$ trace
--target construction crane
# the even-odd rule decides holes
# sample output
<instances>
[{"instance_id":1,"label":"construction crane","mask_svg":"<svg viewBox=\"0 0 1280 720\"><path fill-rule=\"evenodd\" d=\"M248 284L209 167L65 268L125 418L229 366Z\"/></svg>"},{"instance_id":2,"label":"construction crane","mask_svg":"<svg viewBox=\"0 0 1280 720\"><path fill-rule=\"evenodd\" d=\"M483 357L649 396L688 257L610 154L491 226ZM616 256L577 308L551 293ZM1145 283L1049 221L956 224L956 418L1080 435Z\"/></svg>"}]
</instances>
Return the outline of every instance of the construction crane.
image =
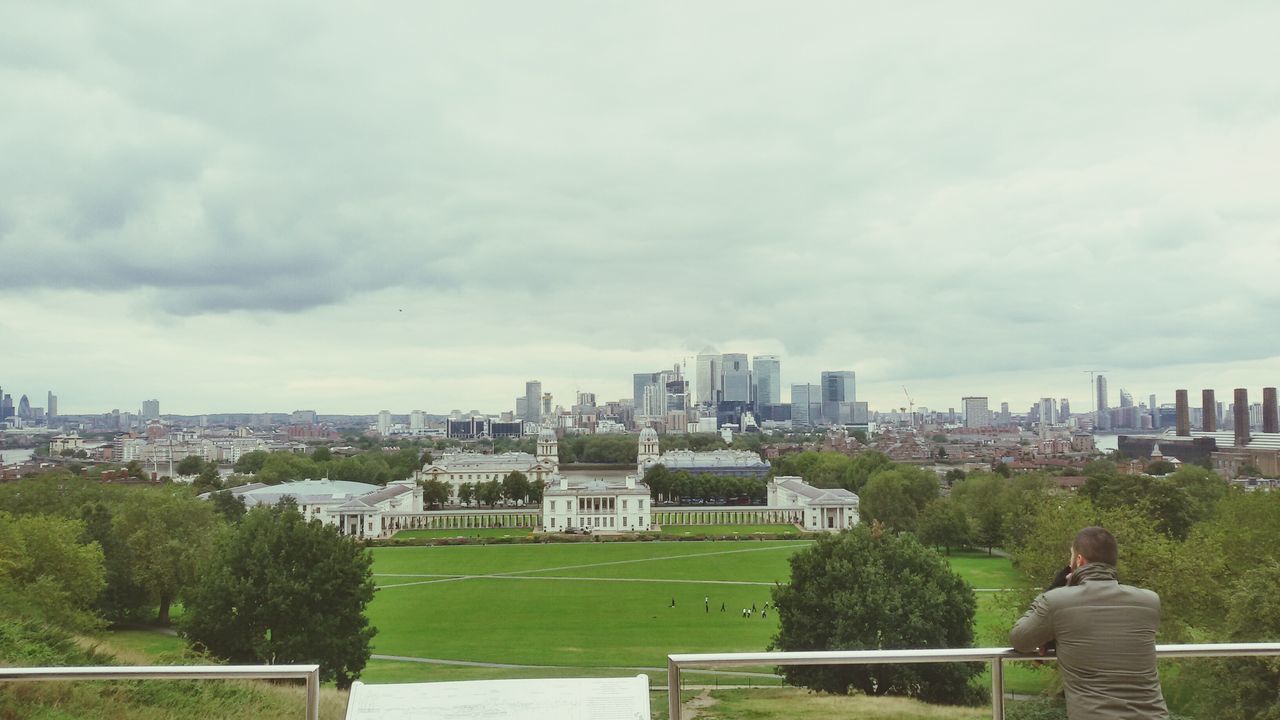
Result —
<instances>
[{"instance_id":1,"label":"construction crane","mask_svg":"<svg viewBox=\"0 0 1280 720\"><path fill-rule=\"evenodd\" d=\"M907 397L909 405L910 421L910 426L914 429L916 426L914 414L914 402L904 384L903 388L904 394Z\"/></svg>"}]
</instances>

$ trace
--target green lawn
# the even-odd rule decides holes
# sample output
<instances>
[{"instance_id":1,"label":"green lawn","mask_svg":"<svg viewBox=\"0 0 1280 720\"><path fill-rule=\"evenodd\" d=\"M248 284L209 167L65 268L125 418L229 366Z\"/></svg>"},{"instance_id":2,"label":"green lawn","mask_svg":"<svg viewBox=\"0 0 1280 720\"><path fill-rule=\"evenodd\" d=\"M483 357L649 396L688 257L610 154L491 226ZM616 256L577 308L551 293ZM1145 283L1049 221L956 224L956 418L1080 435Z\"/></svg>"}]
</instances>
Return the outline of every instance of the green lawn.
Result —
<instances>
[{"instance_id":1,"label":"green lawn","mask_svg":"<svg viewBox=\"0 0 1280 720\"><path fill-rule=\"evenodd\" d=\"M380 631L373 641L376 654L529 665L568 666L573 670L490 669L374 660L365 675L368 682L431 680L595 673L606 667L664 667L666 655L673 652L761 651L776 631L776 614L742 619L742 607L764 607L774 583L788 578L788 557L809 543L785 540L756 542L735 541L606 543L374 548L375 574L381 587L369 609L370 620ZM978 553L956 553L951 564L976 587L1005 588L1016 579L1006 559ZM997 633L1004 616L995 606L995 593L979 593L978 632Z\"/></svg>"},{"instance_id":2,"label":"green lawn","mask_svg":"<svg viewBox=\"0 0 1280 720\"><path fill-rule=\"evenodd\" d=\"M659 532L665 536L688 537L768 534L775 535L797 535L801 532L794 524L764 524L748 525L678 525L664 526Z\"/></svg>"},{"instance_id":3,"label":"green lawn","mask_svg":"<svg viewBox=\"0 0 1280 720\"><path fill-rule=\"evenodd\" d=\"M468 538L529 537L531 533L528 529L522 528L457 528L455 529L429 530L418 529L414 530L401 530L393 536L397 539L440 538L454 538L463 537Z\"/></svg>"}]
</instances>

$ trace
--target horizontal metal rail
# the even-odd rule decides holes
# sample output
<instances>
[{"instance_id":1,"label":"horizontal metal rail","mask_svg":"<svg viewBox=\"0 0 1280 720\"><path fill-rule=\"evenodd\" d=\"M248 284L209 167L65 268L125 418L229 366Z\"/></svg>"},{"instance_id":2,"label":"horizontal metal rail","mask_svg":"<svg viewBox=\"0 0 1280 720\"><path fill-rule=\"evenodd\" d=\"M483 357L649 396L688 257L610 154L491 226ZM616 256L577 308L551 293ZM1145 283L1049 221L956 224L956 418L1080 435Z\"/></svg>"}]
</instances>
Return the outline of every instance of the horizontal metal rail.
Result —
<instances>
[{"instance_id":1,"label":"horizontal metal rail","mask_svg":"<svg viewBox=\"0 0 1280 720\"><path fill-rule=\"evenodd\" d=\"M319 665L306 665L247 665L237 666L215 665L187 666L97 666L20 668L0 667L0 681L131 680L154 679L165 680L218 679L300 679L306 681L306 720L319 720Z\"/></svg>"},{"instance_id":2,"label":"horizontal metal rail","mask_svg":"<svg viewBox=\"0 0 1280 720\"><path fill-rule=\"evenodd\" d=\"M964 648L956 649L873 650L741 653L674 654L668 655L668 702L670 718L676 720L680 718L681 669L703 667L830 665L873 664L907 664L957 662L989 662L992 670L992 720L1004 720L1003 662L1008 661L1051 661L1056 659L1053 655L1043 656L1037 654L1021 653L1009 648ZM1280 656L1280 643L1230 643L1213 644L1156 645L1157 658L1268 656Z\"/></svg>"}]
</instances>

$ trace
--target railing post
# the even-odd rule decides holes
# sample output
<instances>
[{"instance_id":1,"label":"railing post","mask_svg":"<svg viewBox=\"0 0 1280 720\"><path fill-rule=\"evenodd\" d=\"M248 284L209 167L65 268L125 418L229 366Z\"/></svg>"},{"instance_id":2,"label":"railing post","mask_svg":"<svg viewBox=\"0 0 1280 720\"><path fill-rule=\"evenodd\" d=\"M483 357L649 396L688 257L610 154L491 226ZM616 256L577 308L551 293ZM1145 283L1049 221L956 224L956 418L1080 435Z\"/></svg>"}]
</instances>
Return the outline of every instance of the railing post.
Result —
<instances>
[{"instance_id":1,"label":"railing post","mask_svg":"<svg viewBox=\"0 0 1280 720\"><path fill-rule=\"evenodd\" d=\"M306 716L307 720L319 720L319 706L320 684L319 667L317 666L307 674L305 691L306 695Z\"/></svg>"},{"instance_id":2,"label":"railing post","mask_svg":"<svg viewBox=\"0 0 1280 720\"><path fill-rule=\"evenodd\" d=\"M992 673L992 716L993 720L1004 720L1004 687L1002 658L997 656L992 659L991 667Z\"/></svg>"},{"instance_id":3,"label":"railing post","mask_svg":"<svg viewBox=\"0 0 1280 720\"><path fill-rule=\"evenodd\" d=\"M681 711L680 692L681 694L680 670L679 665L669 657L668 660L668 691L669 695L668 702L669 720L680 720L681 716Z\"/></svg>"}]
</instances>

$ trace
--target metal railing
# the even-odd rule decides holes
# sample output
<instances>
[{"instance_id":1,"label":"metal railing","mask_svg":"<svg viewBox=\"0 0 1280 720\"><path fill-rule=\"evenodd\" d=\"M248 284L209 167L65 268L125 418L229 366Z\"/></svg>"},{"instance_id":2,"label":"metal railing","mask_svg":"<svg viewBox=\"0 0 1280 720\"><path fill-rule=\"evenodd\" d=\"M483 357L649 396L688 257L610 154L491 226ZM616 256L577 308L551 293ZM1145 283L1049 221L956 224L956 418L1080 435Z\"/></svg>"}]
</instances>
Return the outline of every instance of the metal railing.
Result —
<instances>
[{"instance_id":1,"label":"metal railing","mask_svg":"<svg viewBox=\"0 0 1280 720\"><path fill-rule=\"evenodd\" d=\"M1003 720L1005 704L1003 662L1011 661L1055 660L1054 656L1020 653L1008 648L972 648L968 649L937 649L740 653L674 654L668 656L668 703L670 720L680 720L681 669L686 668L705 667L890 664L969 662L988 662L991 666L992 700L992 720ZM1157 658L1264 656L1280 656L1280 643L1238 643L1223 644L1156 645Z\"/></svg>"},{"instance_id":2,"label":"metal railing","mask_svg":"<svg viewBox=\"0 0 1280 720\"><path fill-rule=\"evenodd\" d=\"M319 665L307 665L257 665L235 666L206 665L198 666L109 666L16 668L0 667L0 681L107 680L136 680L149 679L172 680L207 679L305 679L306 720L319 720L319 694L320 688Z\"/></svg>"}]
</instances>

